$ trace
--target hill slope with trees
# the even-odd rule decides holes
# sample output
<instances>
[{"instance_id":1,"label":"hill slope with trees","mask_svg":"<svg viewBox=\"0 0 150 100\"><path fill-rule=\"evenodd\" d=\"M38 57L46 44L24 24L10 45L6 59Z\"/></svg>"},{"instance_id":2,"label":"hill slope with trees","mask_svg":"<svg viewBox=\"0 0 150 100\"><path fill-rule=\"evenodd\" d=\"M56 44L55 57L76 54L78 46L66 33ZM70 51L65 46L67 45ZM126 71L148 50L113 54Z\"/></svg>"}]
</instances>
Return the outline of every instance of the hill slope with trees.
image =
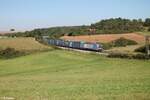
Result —
<instances>
[{"instance_id":1,"label":"hill slope with trees","mask_svg":"<svg viewBox=\"0 0 150 100\"><path fill-rule=\"evenodd\" d=\"M96 23L92 24L88 26L87 25L79 26L69 26L57 27L45 28L39 29L35 29L31 31L22 32L18 32L14 34L10 34L7 36L10 36L15 37L13 36L19 37L17 36L26 37L34 37L43 35L47 35L53 38L58 38L65 35L70 36L86 35L91 34L112 34L127 33L139 31L143 31L145 28L146 27L150 27L149 21L150 19L148 18L144 21L141 20L143 19L136 19L130 20L132 19L115 18L110 18L112 19L108 19L102 20Z\"/></svg>"}]
</instances>

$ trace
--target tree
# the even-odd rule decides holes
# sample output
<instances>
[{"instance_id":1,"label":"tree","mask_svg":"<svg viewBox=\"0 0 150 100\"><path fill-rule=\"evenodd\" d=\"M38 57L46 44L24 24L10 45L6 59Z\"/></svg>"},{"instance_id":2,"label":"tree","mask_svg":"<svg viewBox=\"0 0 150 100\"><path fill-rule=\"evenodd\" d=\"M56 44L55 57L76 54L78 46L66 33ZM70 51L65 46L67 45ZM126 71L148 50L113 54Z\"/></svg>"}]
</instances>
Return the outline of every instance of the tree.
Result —
<instances>
[{"instance_id":1,"label":"tree","mask_svg":"<svg viewBox=\"0 0 150 100\"><path fill-rule=\"evenodd\" d=\"M73 36L73 32L71 32L67 35L69 36Z\"/></svg>"},{"instance_id":2,"label":"tree","mask_svg":"<svg viewBox=\"0 0 150 100\"><path fill-rule=\"evenodd\" d=\"M15 29L10 29L10 31L15 31Z\"/></svg>"},{"instance_id":3,"label":"tree","mask_svg":"<svg viewBox=\"0 0 150 100\"><path fill-rule=\"evenodd\" d=\"M100 29L102 33L124 33L128 32L141 31L143 28L143 24L141 19L137 20L137 19L130 20L130 19L114 18L109 19L103 20L102 20L99 22L91 25L91 27L97 28L95 29L99 31Z\"/></svg>"},{"instance_id":4,"label":"tree","mask_svg":"<svg viewBox=\"0 0 150 100\"><path fill-rule=\"evenodd\" d=\"M138 22L143 24L143 22L141 18L137 20L139 21Z\"/></svg>"},{"instance_id":5,"label":"tree","mask_svg":"<svg viewBox=\"0 0 150 100\"><path fill-rule=\"evenodd\" d=\"M150 31L150 26L148 29L149 33Z\"/></svg>"},{"instance_id":6,"label":"tree","mask_svg":"<svg viewBox=\"0 0 150 100\"><path fill-rule=\"evenodd\" d=\"M145 23L144 21L144 26L150 26L150 18L146 18Z\"/></svg>"}]
</instances>

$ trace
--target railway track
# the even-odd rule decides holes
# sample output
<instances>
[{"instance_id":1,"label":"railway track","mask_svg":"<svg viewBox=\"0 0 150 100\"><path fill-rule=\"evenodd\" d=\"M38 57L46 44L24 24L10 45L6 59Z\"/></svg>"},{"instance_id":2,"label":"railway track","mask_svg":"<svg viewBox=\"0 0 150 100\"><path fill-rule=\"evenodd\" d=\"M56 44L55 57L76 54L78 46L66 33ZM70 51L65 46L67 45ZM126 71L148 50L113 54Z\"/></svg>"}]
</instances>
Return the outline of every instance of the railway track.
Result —
<instances>
[{"instance_id":1,"label":"railway track","mask_svg":"<svg viewBox=\"0 0 150 100\"><path fill-rule=\"evenodd\" d=\"M83 50L71 48L61 47L57 47L64 50L68 50L80 52L85 53L93 53L106 56L109 54L105 52L97 52L93 51Z\"/></svg>"}]
</instances>

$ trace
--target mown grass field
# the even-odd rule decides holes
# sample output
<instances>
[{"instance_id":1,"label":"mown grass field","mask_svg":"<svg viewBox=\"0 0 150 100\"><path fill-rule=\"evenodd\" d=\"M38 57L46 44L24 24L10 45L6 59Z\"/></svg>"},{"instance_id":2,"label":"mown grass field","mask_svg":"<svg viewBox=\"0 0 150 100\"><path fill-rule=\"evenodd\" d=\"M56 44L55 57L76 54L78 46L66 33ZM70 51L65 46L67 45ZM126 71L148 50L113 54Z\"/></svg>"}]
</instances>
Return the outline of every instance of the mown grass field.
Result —
<instances>
[{"instance_id":1,"label":"mown grass field","mask_svg":"<svg viewBox=\"0 0 150 100\"><path fill-rule=\"evenodd\" d=\"M0 49L4 49L9 47L12 48L13 48L20 51L41 51L46 50L51 48L47 46L41 44L34 40L36 39L32 38L3 38L5 39L0 39Z\"/></svg>"},{"instance_id":2,"label":"mown grass field","mask_svg":"<svg viewBox=\"0 0 150 100\"><path fill-rule=\"evenodd\" d=\"M55 50L51 51L42 53L29 55L13 59L5 60L0 60L0 98L9 97L14 98L18 100L150 100L150 61L139 60L117 59L113 59L94 54L88 54L76 52L60 50Z\"/></svg>"}]
</instances>

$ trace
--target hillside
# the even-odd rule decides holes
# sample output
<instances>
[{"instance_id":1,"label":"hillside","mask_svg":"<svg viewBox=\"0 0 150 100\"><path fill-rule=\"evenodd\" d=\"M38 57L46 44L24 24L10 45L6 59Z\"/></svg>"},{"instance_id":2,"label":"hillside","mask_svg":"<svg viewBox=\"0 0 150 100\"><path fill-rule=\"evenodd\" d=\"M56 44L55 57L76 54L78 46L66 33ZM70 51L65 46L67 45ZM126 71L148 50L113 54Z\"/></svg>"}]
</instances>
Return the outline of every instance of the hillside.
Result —
<instances>
[{"instance_id":1,"label":"hillside","mask_svg":"<svg viewBox=\"0 0 150 100\"><path fill-rule=\"evenodd\" d=\"M70 36L88 35L91 34L116 34L129 33L134 32L141 31L145 30L144 22L140 19L132 19L116 18L109 18L111 19L107 19L101 20L90 25L73 26L69 26L55 27L45 28L37 29L31 30L33 31L19 32L14 34L10 34L9 36L13 36L30 37L34 37L43 35L47 35L53 38L58 38L65 35Z\"/></svg>"},{"instance_id":2,"label":"hillside","mask_svg":"<svg viewBox=\"0 0 150 100\"><path fill-rule=\"evenodd\" d=\"M8 97L13 98L19 100L51 100L97 100L101 99L104 100L113 100L111 99L120 100L126 99L135 100L150 100L150 69L149 64L150 66L150 61L129 60L125 59L112 59L97 55L93 54L87 54L76 52L57 50L43 53L30 55L14 59L8 60L0 60L0 97Z\"/></svg>"}]
</instances>

